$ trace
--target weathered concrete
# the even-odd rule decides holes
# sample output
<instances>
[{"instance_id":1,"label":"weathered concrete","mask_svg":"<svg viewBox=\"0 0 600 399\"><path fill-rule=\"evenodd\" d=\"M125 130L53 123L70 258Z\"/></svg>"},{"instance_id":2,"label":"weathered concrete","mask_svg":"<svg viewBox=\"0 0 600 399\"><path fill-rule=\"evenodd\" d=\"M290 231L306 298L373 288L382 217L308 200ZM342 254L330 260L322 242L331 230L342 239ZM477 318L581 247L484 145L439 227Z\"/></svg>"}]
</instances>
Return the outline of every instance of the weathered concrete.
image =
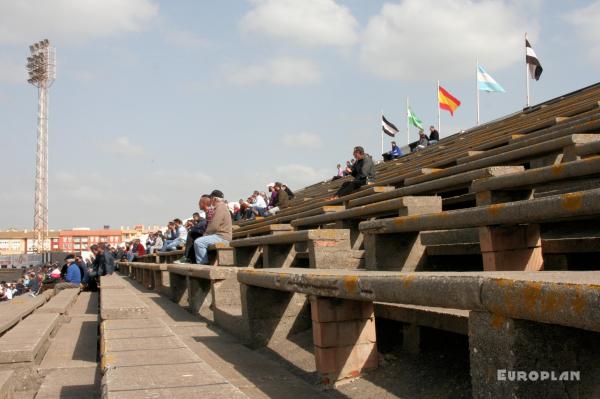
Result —
<instances>
[{"instance_id":1,"label":"weathered concrete","mask_svg":"<svg viewBox=\"0 0 600 399\"><path fill-rule=\"evenodd\" d=\"M59 323L60 315L55 313L35 313L28 317L0 338L0 364L11 363L33 362L39 359L45 352L48 346L48 339Z\"/></svg>"},{"instance_id":2,"label":"weathered concrete","mask_svg":"<svg viewBox=\"0 0 600 399\"><path fill-rule=\"evenodd\" d=\"M125 287L125 286L122 280L118 275L114 274L110 275L100 276L100 284L102 289L121 289Z\"/></svg>"},{"instance_id":3,"label":"weathered concrete","mask_svg":"<svg viewBox=\"0 0 600 399\"><path fill-rule=\"evenodd\" d=\"M497 204L453 211L447 211L435 214L421 215L383 219L361 222L360 227L361 231L380 234L466 228L500 224L516 225L522 223L534 223L555 222L560 219L566 219L578 217L595 216L600 214L600 189L583 191L531 200L502 204Z\"/></svg>"},{"instance_id":4,"label":"weathered concrete","mask_svg":"<svg viewBox=\"0 0 600 399\"><path fill-rule=\"evenodd\" d=\"M44 313L53 313L66 314L77 299L80 291L77 287L74 289L65 289L61 291L57 294L47 303L40 308L37 312Z\"/></svg>"},{"instance_id":5,"label":"weathered concrete","mask_svg":"<svg viewBox=\"0 0 600 399\"><path fill-rule=\"evenodd\" d=\"M31 313L37 308L43 305L54 291L47 291L48 294L44 293L38 296L34 297L27 295L19 296L8 302L0 303L0 335L2 334L15 325L25 317Z\"/></svg>"},{"instance_id":6,"label":"weathered concrete","mask_svg":"<svg viewBox=\"0 0 600 399\"><path fill-rule=\"evenodd\" d=\"M587 398L597 397L600 393L600 366L597 361L600 351L598 346L599 334L571 328L508 318L486 312L470 312L469 324L470 365L474 398L504 397ZM549 373L554 373L557 380L562 372L580 372L580 381L552 381ZM517 379L510 374L518 371ZM542 372L546 372L548 376L543 380Z\"/></svg>"},{"instance_id":7,"label":"weathered concrete","mask_svg":"<svg viewBox=\"0 0 600 399\"><path fill-rule=\"evenodd\" d=\"M367 301L386 302L459 309L488 311L509 317L574 327L600 332L600 313L596 311L600 305L600 272L424 272L412 273L369 271L296 269L239 270L237 279L246 287L265 288L261 292L276 290L322 296L326 296Z\"/></svg>"},{"instance_id":8,"label":"weathered concrete","mask_svg":"<svg viewBox=\"0 0 600 399\"><path fill-rule=\"evenodd\" d=\"M102 320L114 319L147 318L148 308L132 291L125 289L116 290L112 289L107 290L103 288L101 291L100 314Z\"/></svg>"},{"instance_id":9,"label":"weathered concrete","mask_svg":"<svg viewBox=\"0 0 600 399\"><path fill-rule=\"evenodd\" d=\"M70 321L61 325L51 343L40 365L40 369L45 371L55 369L61 369L66 368L71 369L90 368L96 368L97 364L97 346L98 324L97 315L80 315L71 317Z\"/></svg>"},{"instance_id":10,"label":"weathered concrete","mask_svg":"<svg viewBox=\"0 0 600 399\"><path fill-rule=\"evenodd\" d=\"M189 364L153 365L145 366L112 368L107 370L102 380L102 398L111 398L154 397L159 398L175 397L182 398L214 397L219 398L245 398L245 395L204 363L192 363Z\"/></svg>"},{"instance_id":11,"label":"weathered concrete","mask_svg":"<svg viewBox=\"0 0 600 399\"><path fill-rule=\"evenodd\" d=\"M521 166L494 166L490 167L469 171L438 179L410 186L403 187L383 193L374 194L363 198L353 200L349 202L348 207L352 208L403 196L442 192L466 185L477 179L483 179L489 177L496 176L523 171L525 169Z\"/></svg>"},{"instance_id":12,"label":"weathered concrete","mask_svg":"<svg viewBox=\"0 0 600 399\"><path fill-rule=\"evenodd\" d=\"M13 378L14 370L7 370L1 371L0 369L0 399L11 399L14 397L13 394L14 393Z\"/></svg>"},{"instance_id":13,"label":"weathered concrete","mask_svg":"<svg viewBox=\"0 0 600 399\"><path fill-rule=\"evenodd\" d=\"M50 371L45 377L35 397L37 399L54 399L58 398L65 399L93 399L100 398L100 375L97 367L86 367L82 368L78 368L58 369Z\"/></svg>"}]
</instances>

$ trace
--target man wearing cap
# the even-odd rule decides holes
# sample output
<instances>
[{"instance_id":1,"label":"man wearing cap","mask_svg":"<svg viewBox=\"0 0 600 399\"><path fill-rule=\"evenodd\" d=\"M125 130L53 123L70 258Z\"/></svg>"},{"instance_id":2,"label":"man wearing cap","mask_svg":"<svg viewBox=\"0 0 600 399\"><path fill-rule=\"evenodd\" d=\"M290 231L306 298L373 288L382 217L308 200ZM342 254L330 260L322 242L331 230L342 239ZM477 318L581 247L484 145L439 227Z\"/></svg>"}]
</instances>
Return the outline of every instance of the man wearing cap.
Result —
<instances>
[{"instance_id":1,"label":"man wearing cap","mask_svg":"<svg viewBox=\"0 0 600 399\"><path fill-rule=\"evenodd\" d=\"M78 266L75 262L75 255L70 254L64 259L67 263L67 269L66 274L64 278L65 282L57 283L54 287L55 293L64 289L77 288L81 287L80 286L81 280L81 274L80 270Z\"/></svg>"},{"instance_id":2,"label":"man wearing cap","mask_svg":"<svg viewBox=\"0 0 600 399\"><path fill-rule=\"evenodd\" d=\"M214 212L212 220L208 224L204 236L197 238L194 242L194 247L197 264L208 264L208 256L207 252L209 246L219 243L223 243L227 244L232 238L232 222L229 210L225 202L223 193L219 190L214 190L210 195L211 201L214 208Z\"/></svg>"}]
</instances>

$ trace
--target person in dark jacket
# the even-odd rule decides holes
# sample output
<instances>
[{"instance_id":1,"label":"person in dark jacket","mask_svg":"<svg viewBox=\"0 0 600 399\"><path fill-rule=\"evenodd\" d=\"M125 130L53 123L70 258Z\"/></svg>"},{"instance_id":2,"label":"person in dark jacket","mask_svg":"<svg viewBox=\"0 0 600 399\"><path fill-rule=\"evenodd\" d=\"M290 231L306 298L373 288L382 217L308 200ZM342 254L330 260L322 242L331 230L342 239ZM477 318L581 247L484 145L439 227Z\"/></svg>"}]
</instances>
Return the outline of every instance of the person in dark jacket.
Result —
<instances>
[{"instance_id":1,"label":"person in dark jacket","mask_svg":"<svg viewBox=\"0 0 600 399\"><path fill-rule=\"evenodd\" d=\"M439 140L439 132L435 129L434 125L430 126L430 135L428 141L430 142L427 144L432 145L438 142Z\"/></svg>"},{"instance_id":2,"label":"person in dark jacket","mask_svg":"<svg viewBox=\"0 0 600 399\"><path fill-rule=\"evenodd\" d=\"M358 146L354 148L353 155L356 160L348 172L355 178L351 181L344 182L340 188L332 198L333 199L341 197L352 193L364 185L373 181L375 177L375 166L370 155L365 153L363 147Z\"/></svg>"},{"instance_id":3,"label":"person in dark jacket","mask_svg":"<svg viewBox=\"0 0 600 399\"><path fill-rule=\"evenodd\" d=\"M384 161L388 161L396 159L402 156L403 154L401 150L397 145L395 141L391 142L392 147L391 151L387 152L383 154L383 159Z\"/></svg>"}]
</instances>

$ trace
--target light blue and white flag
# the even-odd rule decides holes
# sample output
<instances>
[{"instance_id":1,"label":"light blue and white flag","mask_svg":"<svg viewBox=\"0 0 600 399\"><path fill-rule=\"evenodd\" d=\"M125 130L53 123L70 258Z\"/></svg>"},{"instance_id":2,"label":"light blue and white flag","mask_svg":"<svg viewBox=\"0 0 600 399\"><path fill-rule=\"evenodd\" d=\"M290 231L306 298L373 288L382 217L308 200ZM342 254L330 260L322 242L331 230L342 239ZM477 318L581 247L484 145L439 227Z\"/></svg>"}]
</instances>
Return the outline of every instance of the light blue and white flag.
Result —
<instances>
[{"instance_id":1,"label":"light blue and white flag","mask_svg":"<svg viewBox=\"0 0 600 399\"><path fill-rule=\"evenodd\" d=\"M477 69L477 74L478 88L480 91L495 92L505 92L502 86L495 81L485 70L481 65L477 65L478 71Z\"/></svg>"}]
</instances>

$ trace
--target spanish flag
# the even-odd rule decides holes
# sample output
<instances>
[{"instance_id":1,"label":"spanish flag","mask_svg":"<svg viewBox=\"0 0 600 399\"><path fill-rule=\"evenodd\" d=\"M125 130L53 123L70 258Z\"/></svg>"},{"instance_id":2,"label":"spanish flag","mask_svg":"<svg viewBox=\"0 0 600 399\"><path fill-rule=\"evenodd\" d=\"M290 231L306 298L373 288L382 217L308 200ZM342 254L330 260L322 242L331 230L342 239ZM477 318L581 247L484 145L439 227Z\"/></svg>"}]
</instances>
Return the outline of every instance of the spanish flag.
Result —
<instances>
[{"instance_id":1,"label":"spanish flag","mask_svg":"<svg viewBox=\"0 0 600 399\"><path fill-rule=\"evenodd\" d=\"M450 94L450 93L443 88L444 87L439 86L438 91L438 95L439 107L450 112L452 116L454 112L461 104L461 102Z\"/></svg>"}]
</instances>

